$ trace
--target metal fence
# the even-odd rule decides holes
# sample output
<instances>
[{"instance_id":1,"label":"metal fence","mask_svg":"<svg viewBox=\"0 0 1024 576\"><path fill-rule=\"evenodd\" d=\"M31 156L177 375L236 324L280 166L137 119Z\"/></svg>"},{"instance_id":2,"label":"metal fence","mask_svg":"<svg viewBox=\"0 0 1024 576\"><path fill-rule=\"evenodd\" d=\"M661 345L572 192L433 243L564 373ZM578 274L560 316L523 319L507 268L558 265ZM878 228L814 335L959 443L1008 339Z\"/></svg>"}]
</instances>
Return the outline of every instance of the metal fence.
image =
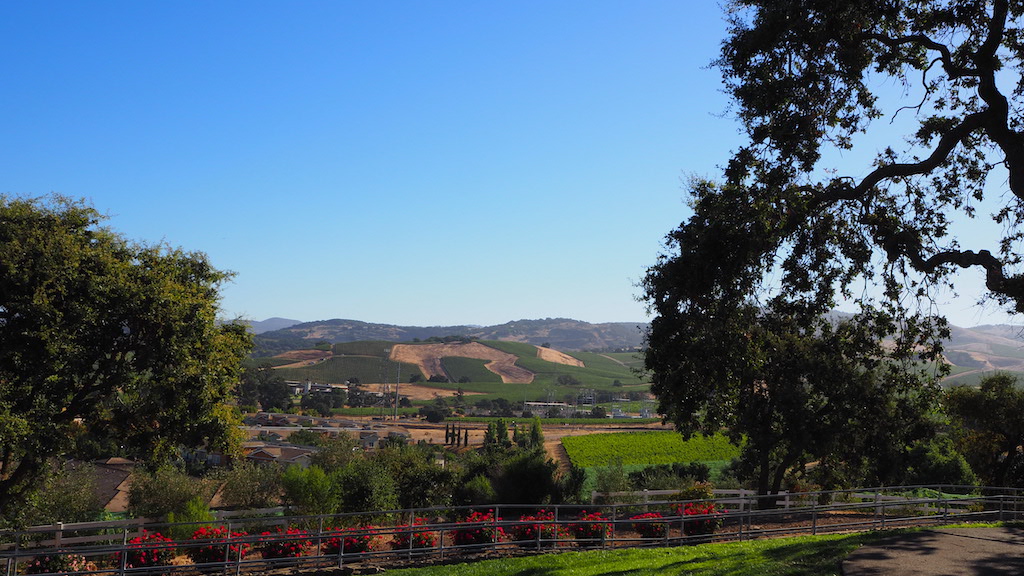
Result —
<instances>
[{"instance_id":1,"label":"metal fence","mask_svg":"<svg viewBox=\"0 0 1024 576\"><path fill-rule=\"evenodd\" d=\"M786 535L865 531L964 522L1014 521L1024 516L1024 499L1018 489L935 485L779 494L764 498L747 491L716 490L714 500L678 501L659 499L676 492L619 493L607 495L619 503L599 505L453 507L317 516L285 516L277 509L222 513L217 522L166 524L142 519L42 526L16 531L0 531L0 557L7 576L22 574L72 574L113 575L215 572L239 574L279 567L342 567L354 563L402 564L411 561L420 563L464 557L524 554L540 551L674 545L737 540Z\"/></svg>"}]
</instances>

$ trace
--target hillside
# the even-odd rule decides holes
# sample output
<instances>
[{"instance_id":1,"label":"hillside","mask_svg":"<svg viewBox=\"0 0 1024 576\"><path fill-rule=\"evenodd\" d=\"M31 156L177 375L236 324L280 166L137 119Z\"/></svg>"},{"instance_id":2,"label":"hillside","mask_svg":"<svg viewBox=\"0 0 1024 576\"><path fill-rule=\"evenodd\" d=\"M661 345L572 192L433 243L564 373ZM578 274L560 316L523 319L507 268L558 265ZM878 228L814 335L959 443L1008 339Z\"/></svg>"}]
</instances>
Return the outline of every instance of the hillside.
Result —
<instances>
[{"instance_id":1,"label":"hillside","mask_svg":"<svg viewBox=\"0 0 1024 576\"><path fill-rule=\"evenodd\" d=\"M423 327L368 323L354 320L338 319L301 323L256 335L255 357L271 356L285 351L307 347L321 341L336 343L370 341L411 342L456 335L482 340L494 340L518 342L539 345L547 344L558 350L632 350L642 346L644 323L607 323L595 324L563 318L549 318L540 320L520 320L494 326L470 326L466 325Z\"/></svg>"},{"instance_id":2,"label":"hillside","mask_svg":"<svg viewBox=\"0 0 1024 576\"><path fill-rule=\"evenodd\" d=\"M518 342L482 341L463 343L421 343L397 344L381 340L334 344L333 350L297 357L294 352L282 354L288 359L274 370L286 380L340 383L356 379L373 390L400 381L406 394L414 388L423 389L423 397L430 398L434 392L445 397L461 389L467 394L523 400L560 401L585 395L592 401L595 394L609 401L616 399L638 400L645 397L648 387L633 370L633 360L629 354L601 354L590 352L563 353L555 350ZM426 382L431 376L448 378L447 382ZM410 381L419 381L414 387L410 385Z\"/></svg>"},{"instance_id":3,"label":"hillside","mask_svg":"<svg viewBox=\"0 0 1024 576\"><path fill-rule=\"evenodd\" d=\"M595 324L563 318L520 320L494 326L449 326L419 327L378 324L339 319L300 323L256 335L255 357L269 357L291 350L309 348L319 342L341 343L365 341L412 342L457 335L488 341L516 342L538 346L547 344L553 349L566 351L607 350L634 350L642 346L645 323L611 323ZM1024 326L1004 325L984 325L970 328L952 327L951 339L945 346L947 359L955 368L946 382L950 384L975 384L984 374L999 370L1020 374L1024 382Z\"/></svg>"},{"instance_id":4,"label":"hillside","mask_svg":"<svg viewBox=\"0 0 1024 576\"><path fill-rule=\"evenodd\" d=\"M1022 333L1024 327L1007 325L985 325L966 329L953 326L951 340L946 346L945 356L956 367L952 375L946 380L946 384L976 384L983 375L995 371L1003 371L1018 374L1024 383L1024 337Z\"/></svg>"}]
</instances>

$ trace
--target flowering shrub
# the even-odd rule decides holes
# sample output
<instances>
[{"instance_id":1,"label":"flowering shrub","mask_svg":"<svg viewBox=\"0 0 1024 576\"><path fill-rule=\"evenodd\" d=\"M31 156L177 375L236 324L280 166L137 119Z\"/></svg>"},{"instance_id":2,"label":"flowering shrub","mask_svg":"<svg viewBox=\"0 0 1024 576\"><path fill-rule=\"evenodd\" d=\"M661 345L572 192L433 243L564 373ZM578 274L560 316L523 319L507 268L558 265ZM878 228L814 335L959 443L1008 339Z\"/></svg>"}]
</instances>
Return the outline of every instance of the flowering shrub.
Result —
<instances>
[{"instance_id":1,"label":"flowering shrub","mask_svg":"<svg viewBox=\"0 0 1024 576\"><path fill-rule=\"evenodd\" d=\"M590 542L589 545L599 545L602 538L610 536L612 529L611 525L605 517L599 513L589 513L582 511L578 522L574 523L570 525L570 530L577 540L591 540L597 542Z\"/></svg>"},{"instance_id":2,"label":"flowering shrub","mask_svg":"<svg viewBox=\"0 0 1024 576\"><path fill-rule=\"evenodd\" d=\"M638 533L644 538L664 538L667 533L668 527L666 522L662 522L654 521L663 518L662 514L655 512L636 515L630 518L635 521L632 525L633 530Z\"/></svg>"},{"instance_id":3,"label":"flowering shrub","mask_svg":"<svg viewBox=\"0 0 1024 576\"><path fill-rule=\"evenodd\" d=\"M125 567L134 568L169 565L174 556L173 540L157 532L150 533L143 529L142 535L132 538L127 542L126 559ZM120 554L116 558L120 563Z\"/></svg>"},{"instance_id":4,"label":"flowering shrub","mask_svg":"<svg viewBox=\"0 0 1024 576\"><path fill-rule=\"evenodd\" d=\"M204 526L196 530L191 536L191 540L209 542L203 546L195 546L188 549L191 557L195 563L206 563L223 562L243 559L249 552L251 547L249 543L237 541L248 535L244 532L229 532L227 528L223 526L217 528Z\"/></svg>"},{"instance_id":5,"label":"flowering shrub","mask_svg":"<svg viewBox=\"0 0 1024 576\"><path fill-rule=\"evenodd\" d=\"M713 534L722 525L722 519L720 515L724 513L725 509L718 509L713 502L689 502L683 505L675 505L674 510L677 514L684 517L683 528L684 534L688 536ZM704 518L690 520L685 517L699 516Z\"/></svg>"},{"instance_id":6,"label":"flowering shrub","mask_svg":"<svg viewBox=\"0 0 1024 576\"><path fill-rule=\"evenodd\" d=\"M485 513L474 511L464 520L457 523L474 525L456 529L452 532L455 545L472 545L485 544L498 541L505 536L503 528L493 525L495 521L501 522L501 518L495 519L493 509Z\"/></svg>"},{"instance_id":7,"label":"flowering shrub","mask_svg":"<svg viewBox=\"0 0 1024 576\"><path fill-rule=\"evenodd\" d=\"M282 531L279 526L276 530L261 533L260 550L264 559L298 557L302 555L304 549L311 544L307 531L298 528L290 527Z\"/></svg>"},{"instance_id":8,"label":"flowering shrub","mask_svg":"<svg viewBox=\"0 0 1024 576\"><path fill-rule=\"evenodd\" d=\"M535 542L538 538L538 531L541 540L563 540L568 538L570 534L569 530L566 526L554 523L555 515L553 511L541 510L533 515L520 515L520 522L538 522L518 524L511 528L511 539L518 542L522 545L528 545ZM553 545L555 542L542 542L542 544Z\"/></svg>"},{"instance_id":9,"label":"flowering shrub","mask_svg":"<svg viewBox=\"0 0 1024 576\"><path fill-rule=\"evenodd\" d=\"M371 549L374 538L376 537L375 528L371 526L364 526L359 528L332 529L328 533L331 537L324 542L322 550L324 554L333 555L343 552L346 554L351 554L367 552ZM344 545L342 549L342 542Z\"/></svg>"},{"instance_id":10,"label":"flowering shrub","mask_svg":"<svg viewBox=\"0 0 1024 576\"><path fill-rule=\"evenodd\" d=\"M78 554L63 554L58 553L36 557L32 560L25 569L25 574L42 574L46 573L61 574L65 575L70 572L94 571L97 567L92 562L88 562L85 557Z\"/></svg>"},{"instance_id":11,"label":"flowering shrub","mask_svg":"<svg viewBox=\"0 0 1024 576\"><path fill-rule=\"evenodd\" d=\"M407 525L400 525L395 527L396 531L391 545L393 549L399 550L413 548L413 549L430 548L436 546L437 542L437 532L425 530L416 530L412 527L426 525L428 521L424 518L415 518L411 526Z\"/></svg>"}]
</instances>

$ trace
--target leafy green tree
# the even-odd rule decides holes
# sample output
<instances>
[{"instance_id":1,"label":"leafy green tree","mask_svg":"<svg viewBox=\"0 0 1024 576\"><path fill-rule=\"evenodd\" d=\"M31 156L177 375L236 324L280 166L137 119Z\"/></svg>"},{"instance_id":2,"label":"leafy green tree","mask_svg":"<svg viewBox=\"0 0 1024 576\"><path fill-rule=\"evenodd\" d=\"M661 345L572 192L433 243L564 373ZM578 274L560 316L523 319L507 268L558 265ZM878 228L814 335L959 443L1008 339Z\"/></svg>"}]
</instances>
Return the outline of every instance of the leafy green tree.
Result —
<instances>
[{"instance_id":1,"label":"leafy green tree","mask_svg":"<svg viewBox=\"0 0 1024 576\"><path fill-rule=\"evenodd\" d=\"M386 468L390 476L394 478L399 507L405 509L447 505L451 503L456 480L452 471L436 464L433 449L417 446L402 446L383 449L372 455L373 462Z\"/></svg>"},{"instance_id":2,"label":"leafy green tree","mask_svg":"<svg viewBox=\"0 0 1024 576\"><path fill-rule=\"evenodd\" d=\"M319 446L324 439L324 434L310 429L303 428L290 433L288 437L288 442L292 444L306 446Z\"/></svg>"},{"instance_id":3,"label":"leafy green tree","mask_svg":"<svg viewBox=\"0 0 1024 576\"><path fill-rule=\"evenodd\" d=\"M330 473L343 468L350 462L361 455L359 442L352 434L341 432L334 436L321 438L318 444L320 449L311 456L311 463Z\"/></svg>"},{"instance_id":4,"label":"leafy green tree","mask_svg":"<svg viewBox=\"0 0 1024 576\"><path fill-rule=\"evenodd\" d=\"M365 458L359 458L352 461L342 469L332 474L333 483L340 488L342 504L340 512L361 512L395 510L399 508L399 501L396 482L385 464Z\"/></svg>"},{"instance_id":5,"label":"leafy green tree","mask_svg":"<svg viewBox=\"0 0 1024 576\"><path fill-rule=\"evenodd\" d=\"M531 447L540 447L544 445L544 437L541 422L537 416L531 419L531 425L529 433L529 443Z\"/></svg>"},{"instance_id":6,"label":"leafy green tree","mask_svg":"<svg viewBox=\"0 0 1024 576\"><path fill-rule=\"evenodd\" d=\"M151 471L137 471L133 477L129 494L128 510L133 516L157 519L166 519L169 513L179 513L187 509L189 501L197 498L207 503L213 494L214 487L211 482L190 476L170 465L165 465Z\"/></svg>"},{"instance_id":7,"label":"leafy green tree","mask_svg":"<svg viewBox=\"0 0 1024 576\"><path fill-rule=\"evenodd\" d=\"M172 511L167 514L167 522L172 525L167 530L167 536L175 540L184 540L191 536L196 530L203 526L211 526L216 519L207 502L201 497L197 496L186 501L182 509L178 511Z\"/></svg>"},{"instance_id":8,"label":"leafy green tree","mask_svg":"<svg viewBox=\"0 0 1024 576\"><path fill-rule=\"evenodd\" d=\"M330 416L332 412L333 402L331 395L317 392L312 392L303 396L301 400L300 405L304 411L309 411L321 416Z\"/></svg>"},{"instance_id":9,"label":"leafy green tree","mask_svg":"<svg viewBox=\"0 0 1024 576\"><path fill-rule=\"evenodd\" d=\"M93 465L82 462L66 462L46 478L43 487L30 498L14 520L21 525L39 525L57 523L87 522L99 520L103 513L103 503L98 495L96 470Z\"/></svg>"},{"instance_id":10,"label":"leafy green tree","mask_svg":"<svg viewBox=\"0 0 1024 576\"><path fill-rule=\"evenodd\" d=\"M239 509L261 509L280 505L282 491L280 466L259 464L246 460L241 460L233 465L222 477L222 486L221 495L225 505Z\"/></svg>"},{"instance_id":11,"label":"leafy green tree","mask_svg":"<svg viewBox=\"0 0 1024 576\"><path fill-rule=\"evenodd\" d=\"M286 411L291 405L292 393L282 377L274 373L272 368L268 363L257 367L250 367L243 372L239 386L239 404L254 405L259 404L265 411Z\"/></svg>"},{"instance_id":12,"label":"leafy green tree","mask_svg":"<svg viewBox=\"0 0 1024 576\"><path fill-rule=\"evenodd\" d=\"M830 0L732 0L725 7L730 29L717 62L747 139L726 164L723 194L736 209L728 225L749 235L745 254L721 264L776 259L780 288L827 299L837 283L845 290L864 280L881 285L886 301L928 295L936 285L948 284L959 267L983 272L989 295L1016 312L1024 312L1024 276L1020 272L1021 219L1024 214L1024 138L1020 88L1012 71L1024 66L1020 5L1009 0L892 2L876 0L837 3ZM993 243L952 222L982 215L990 216L1001 237ZM861 147L877 157L859 161ZM879 146L877 137L892 143Z\"/></svg>"},{"instance_id":13,"label":"leafy green tree","mask_svg":"<svg viewBox=\"0 0 1024 576\"><path fill-rule=\"evenodd\" d=\"M1024 486L1024 456L1018 448L1024 444L1024 391L1020 387L1016 377L1006 373L997 373L984 377L979 388L960 386L949 389L945 399L946 410L952 419L958 448L984 483L993 486Z\"/></svg>"},{"instance_id":14,"label":"leafy green tree","mask_svg":"<svg viewBox=\"0 0 1024 576\"><path fill-rule=\"evenodd\" d=\"M11 511L41 485L47 462L71 449L76 434L92 437L98 445L115 438L127 455L156 463L168 457L180 446L228 449L237 439L237 419L226 405L240 372L240 362L251 346L252 337L241 324L218 323L218 287L231 276L212 267L204 254L133 243L101 225L101 215L85 204L63 198L25 199L0 196L0 510Z\"/></svg>"},{"instance_id":15,"label":"leafy green tree","mask_svg":"<svg viewBox=\"0 0 1024 576\"><path fill-rule=\"evenodd\" d=\"M312 465L306 468L296 465L291 465L285 469L281 476L281 483L283 491L285 504L298 514L305 515L331 514L339 511L341 504L342 496L337 486L319 466Z\"/></svg>"},{"instance_id":16,"label":"leafy green tree","mask_svg":"<svg viewBox=\"0 0 1024 576\"><path fill-rule=\"evenodd\" d=\"M574 376L566 374L564 374L557 377L556 381L558 385L563 386L578 386L582 385L582 382Z\"/></svg>"}]
</instances>

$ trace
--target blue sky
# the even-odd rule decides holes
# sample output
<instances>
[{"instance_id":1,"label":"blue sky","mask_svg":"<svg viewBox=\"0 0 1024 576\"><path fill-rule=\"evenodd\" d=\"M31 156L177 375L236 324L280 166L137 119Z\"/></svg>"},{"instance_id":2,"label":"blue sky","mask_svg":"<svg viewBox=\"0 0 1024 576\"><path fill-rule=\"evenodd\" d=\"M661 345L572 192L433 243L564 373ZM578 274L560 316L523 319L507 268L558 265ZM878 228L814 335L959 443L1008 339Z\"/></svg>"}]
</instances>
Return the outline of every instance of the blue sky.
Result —
<instances>
[{"instance_id":1,"label":"blue sky","mask_svg":"<svg viewBox=\"0 0 1024 576\"><path fill-rule=\"evenodd\" d=\"M256 320L277 316L306 320L341 318L408 325L495 324L524 318L567 317L593 322L647 320L636 284L660 251L662 236L688 217L682 184L688 174L715 176L741 138L727 111L718 73L708 67L726 30L717 4L670 1L334 2L10 2L0 5L3 86L0 90L0 193L35 196L54 192L86 199L110 217L109 224L129 238L206 252L215 266L238 274L223 290L224 313ZM962 326L999 320L957 301L946 310Z\"/></svg>"}]
</instances>

